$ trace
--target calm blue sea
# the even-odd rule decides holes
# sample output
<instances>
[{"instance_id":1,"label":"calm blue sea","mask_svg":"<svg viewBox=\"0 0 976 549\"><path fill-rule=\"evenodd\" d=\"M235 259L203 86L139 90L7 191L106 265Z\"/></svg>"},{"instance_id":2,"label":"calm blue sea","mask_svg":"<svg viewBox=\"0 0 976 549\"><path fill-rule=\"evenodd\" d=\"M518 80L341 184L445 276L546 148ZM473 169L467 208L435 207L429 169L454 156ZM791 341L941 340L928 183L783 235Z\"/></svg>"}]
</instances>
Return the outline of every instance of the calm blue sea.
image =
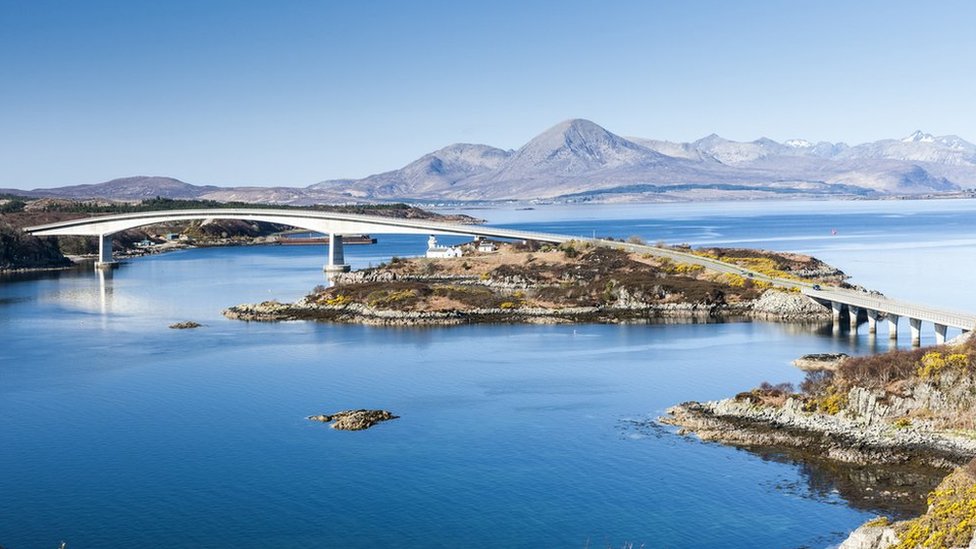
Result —
<instances>
[{"instance_id":1,"label":"calm blue sea","mask_svg":"<svg viewBox=\"0 0 976 549\"><path fill-rule=\"evenodd\" d=\"M247 323L225 320L220 311L234 303L297 299L323 280L324 251L311 246L195 249L130 261L105 277L87 270L3 278L0 290L0 545L6 548L56 548L63 539L70 549L113 547L626 547L826 547L873 514L852 508L836 490L808 487L808 468L678 436L668 428L634 428L632 421L660 416L674 402L724 397L766 381L799 381L803 376L788 363L800 354L833 351L863 354L878 348L866 337L832 337L827 329L771 323L543 326L477 326L401 329L304 323ZM853 281L905 299L976 311L976 294L969 291L976 254L976 201L892 201L557 207L466 212L501 225L590 236L640 236L652 242L759 247L813 253L854 275ZM339 432L303 419L308 415L359 407L388 409L402 417L364 432ZM347 246L346 257L359 267L424 251L423 237L383 236L375 246ZM167 325L185 319L205 324L198 330L169 330ZM928 326L922 342L935 340Z\"/></svg>"}]
</instances>

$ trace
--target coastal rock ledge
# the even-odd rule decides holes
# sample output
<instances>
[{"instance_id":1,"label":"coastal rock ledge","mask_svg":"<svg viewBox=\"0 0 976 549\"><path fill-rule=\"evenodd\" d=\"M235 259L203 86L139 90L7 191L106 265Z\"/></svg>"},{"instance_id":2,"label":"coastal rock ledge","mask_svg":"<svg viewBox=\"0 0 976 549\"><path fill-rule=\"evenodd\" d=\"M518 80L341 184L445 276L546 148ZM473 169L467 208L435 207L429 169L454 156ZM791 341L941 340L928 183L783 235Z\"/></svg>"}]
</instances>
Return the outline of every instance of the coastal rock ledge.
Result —
<instances>
[{"instance_id":1,"label":"coastal rock ledge","mask_svg":"<svg viewBox=\"0 0 976 549\"><path fill-rule=\"evenodd\" d=\"M949 468L963 464L976 457L976 442L973 438L919 426L898 427L886 422L873 421L870 415L855 418L805 411L800 399L788 398L782 406L763 406L747 399L739 400L734 398L715 401L682 403L667 410L668 416L660 419L661 423L680 427L679 434L695 433L702 441L713 441L744 447L786 446L805 449L839 461L858 464L881 463L924 463L935 467Z\"/></svg>"}]
</instances>

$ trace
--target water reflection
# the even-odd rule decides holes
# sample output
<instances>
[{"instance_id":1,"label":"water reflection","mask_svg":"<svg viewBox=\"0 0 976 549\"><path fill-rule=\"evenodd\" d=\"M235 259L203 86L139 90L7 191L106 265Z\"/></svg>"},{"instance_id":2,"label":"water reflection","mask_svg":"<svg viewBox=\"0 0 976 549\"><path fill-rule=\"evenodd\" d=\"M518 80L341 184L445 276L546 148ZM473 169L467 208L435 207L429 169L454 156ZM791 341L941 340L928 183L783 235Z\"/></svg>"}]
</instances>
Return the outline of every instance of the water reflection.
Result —
<instances>
[{"instance_id":1,"label":"water reflection","mask_svg":"<svg viewBox=\"0 0 976 549\"><path fill-rule=\"evenodd\" d=\"M763 460L794 466L798 476L791 475L768 483L768 487L775 491L828 504L842 503L859 510L888 516L897 520L916 516L926 511L926 496L948 474L949 470L914 464L854 464L828 459L819 454L792 447L762 447L728 444L737 450L749 453ZM677 435L669 428L653 420L628 420L621 420L620 430L627 439L639 440L651 437L657 439L678 437L687 443L701 444L696 438Z\"/></svg>"},{"instance_id":2,"label":"water reflection","mask_svg":"<svg viewBox=\"0 0 976 549\"><path fill-rule=\"evenodd\" d=\"M797 466L800 478L775 483L772 488L799 496L827 502L837 496L854 508L899 519L916 516L926 511L926 495L948 474L949 470L915 465L870 464L862 465L845 463L831 460L793 448L739 448L765 460Z\"/></svg>"},{"instance_id":3,"label":"water reflection","mask_svg":"<svg viewBox=\"0 0 976 549\"><path fill-rule=\"evenodd\" d=\"M112 283L114 275L114 269L96 269L97 276L99 283L99 295L100 311L104 316L109 312L110 308L111 299L114 292L114 287Z\"/></svg>"}]
</instances>

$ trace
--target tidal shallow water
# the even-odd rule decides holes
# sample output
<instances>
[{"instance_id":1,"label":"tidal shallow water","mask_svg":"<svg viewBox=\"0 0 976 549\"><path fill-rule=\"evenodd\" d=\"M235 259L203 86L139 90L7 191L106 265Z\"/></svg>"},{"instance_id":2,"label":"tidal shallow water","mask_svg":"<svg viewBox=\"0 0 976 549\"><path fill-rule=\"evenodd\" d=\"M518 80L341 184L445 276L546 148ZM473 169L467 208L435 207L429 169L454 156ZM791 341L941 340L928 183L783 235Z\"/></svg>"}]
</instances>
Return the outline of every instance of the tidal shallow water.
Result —
<instances>
[{"instance_id":1,"label":"tidal shallow water","mask_svg":"<svg viewBox=\"0 0 976 549\"><path fill-rule=\"evenodd\" d=\"M825 547L873 515L873 504L854 501L831 475L791 459L698 442L646 423L677 401L722 398L764 382L799 381L803 375L788 363L801 354L819 352L867 353L888 348L887 338L835 337L824 327L770 323L525 326L496 325L400 329L293 322L271 324L228 321L220 313L227 305L268 299L293 300L322 282L324 251L309 247L204 248L132 260L106 276L84 270L2 278L0 289L0 544L8 549L35 547L159 546L196 547L603 547ZM973 310L976 303L966 287L976 256L975 202L799 203L552 208L468 212L494 223L581 235L641 236L652 242L753 246L813 253L854 275L854 281L902 298ZM364 432L338 432L304 419L308 415L359 407L388 409L402 417ZM346 256L358 267L424 251L425 238L389 236L373 246L347 247ZM197 330L169 330L167 325L186 319L205 324ZM928 326L922 342L935 340Z\"/></svg>"}]
</instances>

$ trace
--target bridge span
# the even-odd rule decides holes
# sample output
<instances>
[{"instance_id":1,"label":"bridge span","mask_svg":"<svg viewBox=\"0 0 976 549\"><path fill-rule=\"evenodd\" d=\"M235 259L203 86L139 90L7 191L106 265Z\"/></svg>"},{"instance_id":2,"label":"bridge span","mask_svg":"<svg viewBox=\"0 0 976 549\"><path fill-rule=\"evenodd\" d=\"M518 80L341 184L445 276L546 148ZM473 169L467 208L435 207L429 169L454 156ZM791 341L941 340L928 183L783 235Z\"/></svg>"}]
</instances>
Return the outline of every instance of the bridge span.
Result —
<instances>
[{"instance_id":1,"label":"bridge span","mask_svg":"<svg viewBox=\"0 0 976 549\"><path fill-rule=\"evenodd\" d=\"M470 225L398 218L307 210L275 209L218 209L154 211L90 217L24 228L25 232L38 236L78 235L95 236L99 238L99 251L96 268L110 267L113 263L111 235L126 230L149 225L183 221L228 219L265 222L290 226L330 235L328 261L324 268L328 272L346 271L350 268L344 261L342 234L425 234L472 236L559 243L575 239L570 236L497 228L481 225Z\"/></svg>"},{"instance_id":2,"label":"bridge span","mask_svg":"<svg viewBox=\"0 0 976 549\"><path fill-rule=\"evenodd\" d=\"M473 225L307 210L251 208L155 211L90 217L25 228L25 232L38 236L83 235L99 237L99 255L95 267L102 268L113 265L111 235L128 229L155 224L182 221L228 219L266 222L291 226L329 235L330 243L327 263L323 268L328 272L346 271L349 267L344 261L342 234L394 234L453 235L560 243L574 240L667 258L677 262L700 265L714 271L745 276L780 287L798 290L812 299L832 309L835 330L839 330L843 311L848 311L850 331L856 335L861 317L866 317L869 333L876 333L879 318L887 319L889 339L897 339L897 327L900 318L908 318L911 329L913 345L919 345L921 324L927 322L934 324L937 343L945 343L947 328L952 327L967 332L976 328L976 315L951 311L887 298L877 294L819 285L807 282L773 277L735 265L677 250L634 243L501 228L482 225Z\"/></svg>"}]
</instances>

